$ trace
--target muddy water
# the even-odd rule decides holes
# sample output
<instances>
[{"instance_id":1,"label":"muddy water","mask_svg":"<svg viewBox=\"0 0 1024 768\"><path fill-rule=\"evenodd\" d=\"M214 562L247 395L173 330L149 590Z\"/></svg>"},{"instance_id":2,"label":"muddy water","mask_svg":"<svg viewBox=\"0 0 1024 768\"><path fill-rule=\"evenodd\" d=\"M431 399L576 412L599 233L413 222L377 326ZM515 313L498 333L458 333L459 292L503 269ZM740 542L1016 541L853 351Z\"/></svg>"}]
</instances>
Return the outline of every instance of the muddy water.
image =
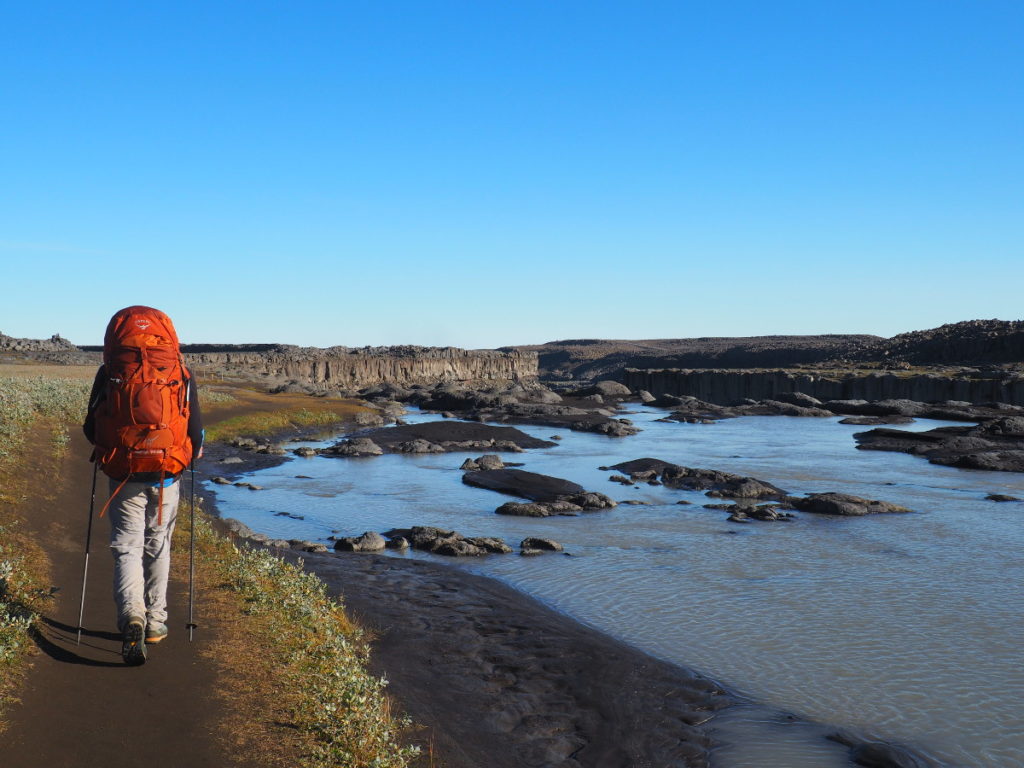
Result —
<instances>
[{"instance_id":1,"label":"muddy water","mask_svg":"<svg viewBox=\"0 0 1024 768\"><path fill-rule=\"evenodd\" d=\"M511 456L533 471L565 477L618 498L650 502L573 518L529 519L493 515L505 497L460 483L462 454L341 459L298 459L254 476L266 490L257 493L231 487L215 488L222 512L274 537L324 539L334 531L350 534L422 524L453 528L470 535L497 535L514 544L526 536L547 536L562 542L574 557L499 556L452 564L500 578L568 614L662 658L696 668L766 705L913 746L946 765L1017 766L1024 764L1024 735L1020 706L1024 699L1024 588L1024 504L998 504L983 499L993 491L1024 497L1024 478L1006 473L972 472L934 466L908 455L854 450L853 428L829 419L750 417L703 426L654 422L663 412L642 408L631 416L645 431L623 440L564 431L558 447ZM622 488L596 467L643 456L752 475L796 493L835 490L895 502L917 510L911 515L843 519L803 514L790 523L727 524L724 512L703 509L704 495L659 487ZM840 751L821 742L820 733L764 720L764 712L739 710L719 724L724 741L742 732L746 741L723 749L716 758L722 766L816 766L844 764ZM556 433L550 428L524 427L539 438ZM907 428L928 429L940 423L922 421Z\"/></svg>"}]
</instances>

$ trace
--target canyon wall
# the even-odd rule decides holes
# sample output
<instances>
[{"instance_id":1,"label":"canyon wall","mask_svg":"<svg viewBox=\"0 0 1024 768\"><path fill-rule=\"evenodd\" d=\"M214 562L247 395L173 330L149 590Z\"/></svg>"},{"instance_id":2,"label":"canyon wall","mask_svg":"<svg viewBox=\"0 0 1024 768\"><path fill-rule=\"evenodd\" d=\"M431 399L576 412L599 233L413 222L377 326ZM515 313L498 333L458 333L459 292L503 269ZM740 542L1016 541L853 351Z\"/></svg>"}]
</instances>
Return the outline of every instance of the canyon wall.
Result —
<instances>
[{"instance_id":1,"label":"canyon wall","mask_svg":"<svg viewBox=\"0 0 1024 768\"><path fill-rule=\"evenodd\" d=\"M353 390L386 382L403 386L451 381L534 380L538 373L537 355L531 352L480 350L467 350L449 347L373 347L354 349L338 347L324 349L283 346L243 347L197 346L184 348L186 362L199 377L227 376L261 380L297 381L325 390Z\"/></svg>"},{"instance_id":2,"label":"canyon wall","mask_svg":"<svg viewBox=\"0 0 1024 768\"><path fill-rule=\"evenodd\" d=\"M843 399L907 399L925 402L955 400L975 403L996 402L1024 405L1024 376L1019 374L963 375L868 373L851 372L823 375L782 370L742 370L626 369L622 381L633 391L643 389L655 394L689 395L711 403L729 405L745 398L757 400L770 399L782 393L801 392L822 400Z\"/></svg>"}]
</instances>

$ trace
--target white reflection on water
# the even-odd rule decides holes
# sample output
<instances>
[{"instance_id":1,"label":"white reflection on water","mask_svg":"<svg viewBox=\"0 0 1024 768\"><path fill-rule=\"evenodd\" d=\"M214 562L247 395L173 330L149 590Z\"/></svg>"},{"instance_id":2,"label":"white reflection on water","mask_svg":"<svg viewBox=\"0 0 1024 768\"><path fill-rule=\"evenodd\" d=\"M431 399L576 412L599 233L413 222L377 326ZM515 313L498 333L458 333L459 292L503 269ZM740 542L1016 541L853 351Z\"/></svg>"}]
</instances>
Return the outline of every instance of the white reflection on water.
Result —
<instances>
[{"instance_id":1,"label":"white reflection on water","mask_svg":"<svg viewBox=\"0 0 1024 768\"><path fill-rule=\"evenodd\" d=\"M469 454L300 459L257 474L265 492L216 487L222 514L240 519L258 531L285 538L325 539L334 530L347 534L415 525L435 525L473 535L498 535L515 545L526 536L547 536L562 542L574 557L494 557L452 564L498 577L574 617L663 658L701 670L760 701L814 719L864 730L883 738L914 745L950 764L1017 766L1024 764L1020 706L1024 698L1024 657L1020 642L1024 604L1024 505L984 501L989 492L1024 496L1024 478L1010 473L975 472L935 466L909 455L855 450L852 433L865 428L837 425L837 419L749 417L705 425L656 423L663 412L640 408L632 417L645 430L637 436L616 439L538 427L522 427L539 438L559 432L564 438L556 448L505 456L532 471L564 477L619 499L638 498L652 506L626 506L573 518L528 519L493 515L503 496L463 485L458 467ZM844 519L802 514L791 523L727 524L724 512L703 509L704 495L645 485L624 489L596 467L645 456L759 477L795 493L836 490L899 503L918 511L912 515ZM793 754L778 764L823 765ZM908 429L929 429L941 423L920 421ZM302 515L304 521L275 516L274 511ZM743 764L724 751L722 764Z\"/></svg>"}]
</instances>

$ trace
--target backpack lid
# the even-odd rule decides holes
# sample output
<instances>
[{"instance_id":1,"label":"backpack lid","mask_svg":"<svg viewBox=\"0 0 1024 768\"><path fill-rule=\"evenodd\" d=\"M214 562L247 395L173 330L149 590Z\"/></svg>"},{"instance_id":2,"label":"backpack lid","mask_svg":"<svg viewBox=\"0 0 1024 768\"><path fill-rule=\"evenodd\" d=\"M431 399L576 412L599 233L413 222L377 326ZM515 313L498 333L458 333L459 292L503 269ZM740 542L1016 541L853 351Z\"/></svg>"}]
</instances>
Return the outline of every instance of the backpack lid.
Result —
<instances>
[{"instance_id":1,"label":"backpack lid","mask_svg":"<svg viewBox=\"0 0 1024 768\"><path fill-rule=\"evenodd\" d=\"M122 309L115 313L109 322L105 333L103 358L105 364L111 363L117 350L125 346L158 345L172 347L175 355L180 354L180 344L171 319L162 311L146 306L136 305Z\"/></svg>"}]
</instances>

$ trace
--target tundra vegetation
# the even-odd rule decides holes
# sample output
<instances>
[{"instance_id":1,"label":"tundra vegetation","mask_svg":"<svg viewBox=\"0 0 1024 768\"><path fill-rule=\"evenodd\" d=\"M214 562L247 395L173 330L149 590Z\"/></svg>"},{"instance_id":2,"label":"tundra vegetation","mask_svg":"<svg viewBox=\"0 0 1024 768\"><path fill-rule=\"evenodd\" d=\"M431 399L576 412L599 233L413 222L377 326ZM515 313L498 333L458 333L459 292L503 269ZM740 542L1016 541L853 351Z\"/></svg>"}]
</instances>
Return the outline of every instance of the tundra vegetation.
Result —
<instances>
[{"instance_id":1,"label":"tundra vegetation","mask_svg":"<svg viewBox=\"0 0 1024 768\"><path fill-rule=\"evenodd\" d=\"M47 470L53 468L68 444L68 424L81 421L90 385L88 381L70 378L3 376L0 380L0 729L3 725L2 712L12 700L24 674L37 622L50 597L48 574L49 566L44 551L23 530L21 516L33 493L41 492L39 483L30 486L31 477L45 476Z\"/></svg>"}]
</instances>

